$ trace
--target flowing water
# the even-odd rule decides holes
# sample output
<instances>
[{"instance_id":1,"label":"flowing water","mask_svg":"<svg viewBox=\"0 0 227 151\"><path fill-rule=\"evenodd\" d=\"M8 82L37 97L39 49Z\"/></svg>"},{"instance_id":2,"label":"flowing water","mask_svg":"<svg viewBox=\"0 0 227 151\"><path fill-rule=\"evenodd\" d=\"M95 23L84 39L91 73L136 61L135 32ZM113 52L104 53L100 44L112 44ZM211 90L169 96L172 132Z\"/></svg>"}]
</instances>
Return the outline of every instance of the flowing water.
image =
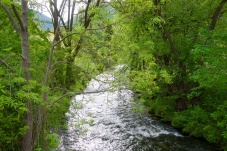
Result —
<instances>
[{"instance_id":1,"label":"flowing water","mask_svg":"<svg viewBox=\"0 0 227 151\"><path fill-rule=\"evenodd\" d=\"M189 137L183 136L169 125L152 119L144 114L140 115L137 113L131 111L134 106L133 99L133 92L125 88L124 85L119 86L119 85L114 88L112 82L119 80L119 76L115 76L109 73L102 73L94 79L92 79L83 94L77 96L72 100L70 108L67 114L68 120L68 129L62 137L60 148L61 151L71 151L69 150L78 151L172 151L211 151L216 150L204 141Z\"/></svg>"}]
</instances>

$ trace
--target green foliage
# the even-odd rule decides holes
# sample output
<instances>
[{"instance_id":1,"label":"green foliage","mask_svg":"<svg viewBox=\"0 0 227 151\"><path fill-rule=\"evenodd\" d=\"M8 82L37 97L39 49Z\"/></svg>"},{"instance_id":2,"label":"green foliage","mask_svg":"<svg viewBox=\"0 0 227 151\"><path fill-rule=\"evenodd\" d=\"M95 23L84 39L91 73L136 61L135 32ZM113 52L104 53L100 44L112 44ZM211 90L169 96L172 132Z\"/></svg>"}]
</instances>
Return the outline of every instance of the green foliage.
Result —
<instances>
[{"instance_id":1,"label":"green foliage","mask_svg":"<svg viewBox=\"0 0 227 151\"><path fill-rule=\"evenodd\" d=\"M220 144L224 147L226 147L226 136L225 138L226 130L226 124L227 124L225 119L226 113L226 105L219 105L218 110L212 113L206 111L199 106L193 106L195 107L190 106L187 110L180 112L176 112L173 119L172 120L172 125L178 128L182 128L183 132L194 136L207 138L206 139L210 142Z\"/></svg>"},{"instance_id":2,"label":"green foliage","mask_svg":"<svg viewBox=\"0 0 227 151\"><path fill-rule=\"evenodd\" d=\"M53 94L50 96L49 103L51 105L49 109L48 120L48 126L50 130L56 133L58 133L60 129L65 129L65 123L66 119L65 114L68 110L70 103L70 98L72 97L67 97L60 100L58 100L59 98L59 96L63 95L62 92L58 91L60 92L55 92L55 95ZM57 100L59 101L56 101Z\"/></svg>"},{"instance_id":3,"label":"green foliage","mask_svg":"<svg viewBox=\"0 0 227 151\"><path fill-rule=\"evenodd\" d=\"M212 133L208 136L214 136L212 137L216 136L215 138L217 139L218 138L220 139L221 137L222 145L225 147L223 148L227 148L227 117L226 119L227 111L227 101L224 101L223 104L220 104L215 112L211 114L211 116L214 120L217 125L215 125L216 129L212 131L214 132L217 128L219 130L218 133L214 133L217 135L211 135ZM211 128L210 126L209 128Z\"/></svg>"},{"instance_id":4,"label":"green foliage","mask_svg":"<svg viewBox=\"0 0 227 151\"><path fill-rule=\"evenodd\" d=\"M227 16L224 10L219 15L215 30L211 31L207 28L210 26L212 16L221 1L204 0L192 0L158 1L157 5L152 4L148 5L139 1L129 1L122 2L120 6L118 3L114 5L119 11L118 17L121 22L114 29L115 34L112 39L113 46L111 48L116 52L119 62L123 63L129 66L130 70L129 78L131 88L138 94L139 102L146 105L150 111L160 116L165 120L172 120L173 126L180 128L186 133L194 136L206 138L210 142L220 144L223 148L227 149L226 132L226 90L227 76L226 44L227 40L226 31L226 20ZM175 50L178 56L172 52ZM137 107L138 111L141 108Z\"/></svg>"},{"instance_id":5,"label":"green foliage","mask_svg":"<svg viewBox=\"0 0 227 151\"><path fill-rule=\"evenodd\" d=\"M24 125L24 115L28 110L25 103L25 99L31 101L33 105L33 114L35 121L37 116L38 110L38 105L46 108L50 107L42 101L42 92L46 92L51 95L59 98L63 93L50 93L50 87L42 87L48 55L50 43L48 39L48 33L40 30L37 26L32 20L32 15L29 19L30 41L31 67L30 69L33 81L32 79L27 83L25 79L21 77L22 73L21 64L21 57L20 53L21 49L20 39L18 35L10 22L8 18L1 8L0 11L0 16L2 19L0 22L0 48L2 53L0 55L0 59L4 61L5 65L1 63L0 70L0 137L0 150L20 150L20 141L22 137L26 132L28 130L28 126ZM65 99L63 102L57 105L50 108L50 113L54 114L51 116L47 116L47 120L52 119L52 123L47 125L46 129L42 131L50 131L50 128L57 129L54 125L58 126L63 123L64 119L64 114L68 109L69 103L69 99ZM43 139L41 134L39 140L41 145L42 142L47 140ZM58 116L53 116L58 114L56 113L62 114ZM56 148L56 142L55 145Z\"/></svg>"},{"instance_id":6,"label":"green foliage","mask_svg":"<svg viewBox=\"0 0 227 151\"><path fill-rule=\"evenodd\" d=\"M145 106L142 104L146 101L142 99L140 99L139 102L132 101L133 105L133 109L132 107L131 112L138 114L141 116L142 116L143 112L144 114Z\"/></svg>"},{"instance_id":7,"label":"green foliage","mask_svg":"<svg viewBox=\"0 0 227 151\"><path fill-rule=\"evenodd\" d=\"M18 146L18 141L25 133L28 128L28 127L23 125L23 123L24 113L28 111L23 101L11 92L15 92L14 86L10 84L11 85L7 84L7 81L3 81L1 78L0 83L0 132L0 136L1 134L0 141L0 149L7 150L14 150L19 147ZM15 82L15 86L16 85L20 83Z\"/></svg>"},{"instance_id":8,"label":"green foliage","mask_svg":"<svg viewBox=\"0 0 227 151\"><path fill-rule=\"evenodd\" d=\"M195 62L198 62L196 69L193 73L191 77L193 80L199 83L199 86L195 92L198 92L199 88L204 90L199 92L203 97L205 103L202 107L207 110L209 115L213 122L207 122L204 128L204 132L203 136L208 140L215 143L220 143L225 149L227 144L226 135L226 123L225 119L226 111L225 113L226 103L226 85L227 81L226 74L227 69L226 68L226 42L227 38L226 33L217 28L217 29L211 32L205 31L206 30L201 30L199 35L201 40L199 44L194 47L196 48L191 51L191 55L193 56Z\"/></svg>"},{"instance_id":9,"label":"green foliage","mask_svg":"<svg viewBox=\"0 0 227 151\"><path fill-rule=\"evenodd\" d=\"M154 81L155 77L156 79L156 75L151 72L145 71L132 71L129 76L132 81L130 82L131 86L135 92L143 93L147 93L147 95L152 95L153 92L158 90L159 89L155 82Z\"/></svg>"},{"instance_id":10,"label":"green foliage","mask_svg":"<svg viewBox=\"0 0 227 151\"><path fill-rule=\"evenodd\" d=\"M176 112L172 121L173 126L180 128L183 128L183 132L188 133L189 133L194 136L200 137L203 136L204 131L203 130L206 125L207 124L211 122L209 118L209 114L206 113L202 108L198 106L193 106L195 107L190 106L187 110L180 112Z\"/></svg>"},{"instance_id":11,"label":"green foliage","mask_svg":"<svg viewBox=\"0 0 227 151\"><path fill-rule=\"evenodd\" d=\"M207 43L210 43L206 45L197 45L193 51L192 49L192 54L197 62L201 61L200 65L197 65L197 70L193 73L192 78L196 81L200 83L200 87L210 88L215 89L219 91L223 91L227 90L225 85L227 82L226 74L227 72L226 65L227 67L227 61L226 54L227 56L226 50L225 52L226 48L227 37L225 33L217 33L214 35L208 36L209 35L213 33L206 33L208 40Z\"/></svg>"},{"instance_id":12,"label":"green foliage","mask_svg":"<svg viewBox=\"0 0 227 151\"><path fill-rule=\"evenodd\" d=\"M46 138L48 145L48 150L52 151L53 150L54 151L58 146L60 140L60 136L59 135L54 133L51 133L47 135Z\"/></svg>"},{"instance_id":13,"label":"green foliage","mask_svg":"<svg viewBox=\"0 0 227 151\"><path fill-rule=\"evenodd\" d=\"M9 66L4 66L2 62L0 64L0 126L0 150L19 150L19 141L26 131L29 128L23 124L24 113L27 112L27 108L23 101L15 95L20 89L20 85L24 84L24 80L14 73L12 71L20 73L20 63L18 63L20 60L20 53L21 47L19 38L16 32L9 21L1 7L0 11L0 15L1 19L0 24L0 49L1 51L0 58L3 62ZM4 1L8 4L12 1Z\"/></svg>"},{"instance_id":14,"label":"green foliage","mask_svg":"<svg viewBox=\"0 0 227 151\"><path fill-rule=\"evenodd\" d=\"M0 8L0 48L1 52L0 57L4 62L0 64L0 150L19 150L19 141L28 128L23 122L24 113L28 111L25 104L25 100L31 101L33 105L34 119L38 117L38 108L42 107L45 111L45 124L39 136L36 150L52 150L57 146L59 129L65 129L65 113L70 105L69 101L75 93L68 89L78 92L83 91L89 80L98 74L118 64L123 64L130 70L127 74L127 79L124 74L119 82L126 84L129 80L129 86L138 96L138 102L143 105L135 106L134 110L142 112L145 104L150 111L160 116L165 120L172 120L173 126L180 128L186 133L195 136L204 137L210 142L219 144L227 150L227 126L226 116L227 104L226 88L227 79L226 26L227 14L222 10L214 31L209 31L208 28L213 14L220 1L206 0L160 0L156 6L152 1L132 0L118 2L113 1L109 2L114 8L102 3L100 7L90 5L88 15L92 16L89 28L96 30L85 30L83 23L84 14L80 14L74 25L72 32L78 33L66 38L62 43L56 46L50 72L49 85L45 87L42 86L49 55L50 42L48 38L54 36L46 31L41 31L34 21L31 12L29 19L29 36L31 53L31 71L32 79L28 82L22 77L21 60L21 46L19 37L5 13ZM84 125L93 123L92 119L88 121L82 120L77 123L78 129ZM48 93L48 101L44 103L41 97L43 92ZM3 0L2 3L9 5L16 2ZM68 30L61 29L63 35L71 34ZM173 53L173 45L179 56ZM80 104L75 104L76 108L81 109ZM86 132L86 126L81 132ZM117 12L114 17L111 15ZM117 89L120 86L116 84Z\"/></svg>"}]
</instances>

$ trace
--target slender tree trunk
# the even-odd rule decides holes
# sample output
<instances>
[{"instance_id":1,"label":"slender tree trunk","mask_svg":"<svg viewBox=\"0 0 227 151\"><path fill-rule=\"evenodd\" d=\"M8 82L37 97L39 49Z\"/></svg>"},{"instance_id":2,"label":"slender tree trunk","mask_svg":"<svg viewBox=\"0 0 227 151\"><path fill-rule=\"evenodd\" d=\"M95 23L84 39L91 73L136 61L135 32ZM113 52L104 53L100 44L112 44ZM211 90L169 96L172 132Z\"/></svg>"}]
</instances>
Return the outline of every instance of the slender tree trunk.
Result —
<instances>
[{"instance_id":1,"label":"slender tree trunk","mask_svg":"<svg viewBox=\"0 0 227 151\"><path fill-rule=\"evenodd\" d=\"M69 50L69 52L71 55L67 57L67 58L66 77L65 84L67 89L70 89L70 87L75 81L73 76L73 68L74 60L78 53L81 48L82 44L84 40L83 36L82 34L78 42L77 41L77 45L74 50ZM91 23L91 19L95 16L95 13L93 13L89 15L89 9L92 3L92 0L88 0L87 5L85 9L84 20L84 24L83 24L85 31L88 28ZM75 7L75 2L74 2L72 7L71 18L72 19L73 19L73 15ZM100 6L101 0L97 0L95 6L98 7ZM72 31L72 27L73 23L71 22L69 29L70 33ZM70 46L71 44L71 39L70 41Z\"/></svg>"},{"instance_id":2,"label":"slender tree trunk","mask_svg":"<svg viewBox=\"0 0 227 151\"><path fill-rule=\"evenodd\" d=\"M22 15L21 20L23 24L23 28L22 26L21 31L20 37L21 36L22 54L22 68L24 71L24 75L27 82L28 83L31 78L30 69L30 53L29 42L28 23L28 1L26 0L21 0ZM32 149L32 138L33 122L32 103L32 101L30 100L26 100L25 99L28 110L25 114L24 117L24 122L28 127L28 129L25 135L23 136L21 150L24 151L31 151Z\"/></svg>"},{"instance_id":3,"label":"slender tree trunk","mask_svg":"<svg viewBox=\"0 0 227 151\"><path fill-rule=\"evenodd\" d=\"M56 31L59 31L59 21L57 16L57 12L58 13L56 9L51 9L52 15L53 15L54 23L54 36L53 40L51 44L49 57L48 62L46 69L44 80L43 86L46 87L48 86L49 76L51 68L51 66L53 58L55 42L60 40L59 33ZM39 137L42 126L45 130L46 124L46 118L47 110L40 105L38 107L38 111L37 126L35 135L34 140L36 140L38 136ZM48 94L47 92L43 92L42 95L42 99L48 106ZM62 5L64 9L65 6L65 1L67 0L63 0L61 5ZM57 0L55 0L55 3L50 3L53 5L57 5ZM44 142L45 144L47 143L45 142ZM45 145L44 147L46 147Z\"/></svg>"}]
</instances>

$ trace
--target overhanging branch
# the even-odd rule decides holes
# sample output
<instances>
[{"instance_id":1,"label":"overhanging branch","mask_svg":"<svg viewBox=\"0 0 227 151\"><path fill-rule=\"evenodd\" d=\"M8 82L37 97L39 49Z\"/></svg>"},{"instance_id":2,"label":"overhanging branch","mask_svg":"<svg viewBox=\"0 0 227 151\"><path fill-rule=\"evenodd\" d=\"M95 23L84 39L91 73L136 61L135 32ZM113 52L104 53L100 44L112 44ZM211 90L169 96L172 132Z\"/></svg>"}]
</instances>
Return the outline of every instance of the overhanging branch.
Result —
<instances>
[{"instance_id":1,"label":"overhanging branch","mask_svg":"<svg viewBox=\"0 0 227 151\"><path fill-rule=\"evenodd\" d=\"M14 26L16 31L20 34L20 29L18 25L12 15L7 7L1 2L0 3L1 8L2 7L4 11L7 15L9 18L11 22Z\"/></svg>"},{"instance_id":2,"label":"overhanging branch","mask_svg":"<svg viewBox=\"0 0 227 151\"><path fill-rule=\"evenodd\" d=\"M212 17L212 20L210 25L209 30L214 30L216 24L220 13L224 5L227 1L227 0L222 0L221 2L216 9Z\"/></svg>"},{"instance_id":3,"label":"overhanging branch","mask_svg":"<svg viewBox=\"0 0 227 151\"><path fill-rule=\"evenodd\" d=\"M164 31L164 33L166 36L168 40L171 47L171 49L177 60L179 59L179 55L176 49L171 36L167 29L165 24L163 20L161 23L161 25ZM154 0L154 4L156 8L158 16L161 18L162 18L161 11L159 7L158 9L158 0Z\"/></svg>"},{"instance_id":4,"label":"overhanging branch","mask_svg":"<svg viewBox=\"0 0 227 151\"><path fill-rule=\"evenodd\" d=\"M12 4L11 7L12 5L12 9L20 25L22 31L25 31L25 29L22 21L15 7L16 6Z\"/></svg>"},{"instance_id":5,"label":"overhanging branch","mask_svg":"<svg viewBox=\"0 0 227 151\"><path fill-rule=\"evenodd\" d=\"M61 40L57 42L52 46L54 47L63 41L67 38L76 34L81 34L77 32L72 32L74 33L69 34L61 39Z\"/></svg>"}]
</instances>

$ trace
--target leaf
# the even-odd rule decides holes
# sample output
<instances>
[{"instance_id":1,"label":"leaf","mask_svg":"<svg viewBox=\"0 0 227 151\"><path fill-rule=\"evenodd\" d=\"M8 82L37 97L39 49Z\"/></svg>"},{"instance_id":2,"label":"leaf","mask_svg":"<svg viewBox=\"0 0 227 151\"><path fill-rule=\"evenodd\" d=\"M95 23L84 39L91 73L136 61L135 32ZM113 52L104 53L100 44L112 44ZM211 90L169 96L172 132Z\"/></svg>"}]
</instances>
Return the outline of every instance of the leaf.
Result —
<instances>
[{"instance_id":1,"label":"leaf","mask_svg":"<svg viewBox=\"0 0 227 151\"><path fill-rule=\"evenodd\" d=\"M13 80L14 83L21 84L25 84L26 80L24 78L20 77L15 77Z\"/></svg>"}]
</instances>

